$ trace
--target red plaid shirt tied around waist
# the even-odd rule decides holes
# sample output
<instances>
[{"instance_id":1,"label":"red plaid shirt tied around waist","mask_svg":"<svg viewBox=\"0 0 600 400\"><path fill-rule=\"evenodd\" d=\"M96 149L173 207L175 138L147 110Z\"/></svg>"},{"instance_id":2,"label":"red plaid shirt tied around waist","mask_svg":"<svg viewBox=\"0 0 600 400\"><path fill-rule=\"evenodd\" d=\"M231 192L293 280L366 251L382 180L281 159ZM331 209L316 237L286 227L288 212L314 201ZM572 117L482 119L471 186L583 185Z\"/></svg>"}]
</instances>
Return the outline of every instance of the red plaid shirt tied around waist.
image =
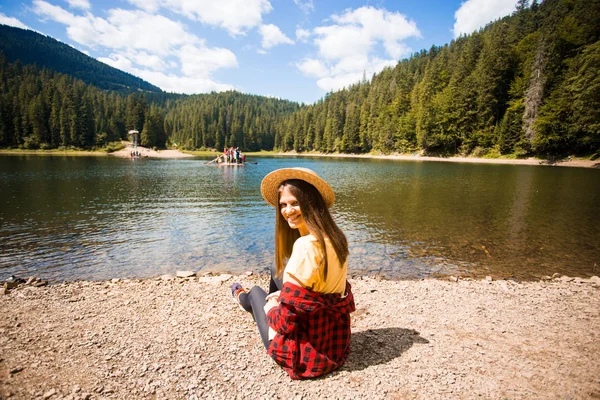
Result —
<instances>
[{"instance_id":1,"label":"red plaid shirt tied around waist","mask_svg":"<svg viewBox=\"0 0 600 400\"><path fill-rule=\"evenodd\" d=\"M350 313L356 310L350 284L346 281L346 295L343 297L338 294L321 294L290 283L284 283L279 299L280 304L269 311L267 315L268 324L278 333L271 342L267 351L270 356L287 372L292 379L314 378L339 368L346 360L350 351Z\"/></svg>"}]
</instances>

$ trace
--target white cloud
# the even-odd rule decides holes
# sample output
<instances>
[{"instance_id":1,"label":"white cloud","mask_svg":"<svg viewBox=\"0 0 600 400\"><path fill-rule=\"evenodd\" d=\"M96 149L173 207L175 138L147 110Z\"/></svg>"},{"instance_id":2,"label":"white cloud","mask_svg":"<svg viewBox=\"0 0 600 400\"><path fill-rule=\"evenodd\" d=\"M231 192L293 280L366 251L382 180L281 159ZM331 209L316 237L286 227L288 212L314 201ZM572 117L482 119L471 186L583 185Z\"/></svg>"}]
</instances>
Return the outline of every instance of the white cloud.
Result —
<instances>
[{"instance_id":1,"label":"white cloud","mask_svg":"<svg viewBox=\"0 0 600 400\"><path fill-rule=\"evenodd\" d=\"M458 37L462 34L470 34L490 22L507 15L514 11L518 0L467 0L461 4L459 8L455 13L455 22L453 30L454 38Z\"/></svg>"},{"instance_id":2,"label":"white cloud","mask_svg":"<svg viewBox=\"0 0 600 400\"><path fill-rule=\"evenodd\" d=\"M149 0L127 0L127 2L142 10L154 15L162 8L184 16L189 19L202 22L208 25L219 27L226 30L233 36L245 34L248 30L259 26L262 22L262 16L269 13L272 9L271 3L267 0Z\"/></svg>"},{"instance_id":3,"label":"white cloud","mask_svg":"<svg viewBox=\"0 0 600 400\"><path fill-rule=\"evenodd\" d=\"M306 75L309 76L320 78L327 76L330 72L328 68L319 60L307 58L303 60L297 64L298 69Z\"/></svg>"},{"instance_id":4,"label":"white cloud","mask_svg":"<svg viewBox=\"0 0 600 400\"><path fill-rule=\"evenodd\" d=\"M331 18L339 24L343 26L350 26L359 28L362 34L372 41L384 41L389 55L395 58L400 58L403 54L398 52L399 42L410 37L420 37L420 33L416 26L416 23L408 20L405 16L397 12L390 12L386 10L369 7L363 7L339 16L335 15Z\"/></svg>"},{"instance_id":5,"label":"white cloud","mask_svg":"<svg viewBox=\"0 0 600 400\"><path fill-rule=\"evenodd\" d=\"M9 17L2 13L0 13L0 24L2 24L19 28L26 29L32 29L17 19L13 17Z\"/></svg>"},{"instance_id":6,"label":"white cloud","mask_svg":"<svg viewBox=\"0 0 600 400\"><path fill-rule=\"evenodd\" d=\"M294 2L300 9L303 13L307 14L313 11L314 11L314 4L313 0L294 0Z\"/></svg>"},{"instance_id":7,"label":"white cloud","mask_svg":"<svg viewBox=\"0 0 600 400\"><path fill-rule=\"evenodd\" d=\"M336 60L357 54L368 54L375 43L369 36L365 34L361 28L356 26L347 26L333 25L335 26L319 27L314 30L317 37L314 41L318 48L320 55L328 60Z\"/></svg>"},{"instance_id":8,"label":"white cloud","mask_svg":"<svg viewBox=\"0 0 600 400\"><path fill-rule=\"evenodd\" d=\"M229 49L208 47L204 41L188 31L183 24L160 15L154 15L142 10L130 10L114 9L108 10L106 19L97 17L87 11L84 15L76 15L43 0L34 0L33 10L42 17L52 19L65 25L70 39L84 46L109 51L110 56L97 58L102 62L135 75L165 90L186 93L196 93L217 90L230 90L233 86L213 81L212 74L222 68L237 67L237 58Z\"/></svg>"},{"instance_id":9,"label":"white cloud","mask_svg":"<svg viewBox=\"0 0 600 400\"><path fill-rule=\"evenodd\" d=\"M203 45L200 46L186 45L180 48L178 52L178 57L180 58L182 66L182 72L187 76L192 76L196 75L207 76L211 73L222 68L237 67L238 65L236 57L230 50L222 48L208 48Z\"/></svg>"},{"instance_id":10,"label":"white cloud","mask_svg":"<svg viewBox=\"0 0 600 400\"><path fill-rule=\"evenodd\" d=\"M259 31L262 37L262 41L261 44L263 49L269 49L275 46L282 44L294 44L294 42L285 35L281 31L277 26L272 24L266 25L260 25Z\"/></svg>"},{"instance_id":11,"label":"white cloud","mask_svg":"<svg viewBox=\"0 0 600 400\"><path fill-rule=\"evenodd\" d=\"M158 0L127 0L127 2L131 4L140 9L152 14L157 12L160 8L160 4Z\"/></svg>"},{"instance_id":12,"label":"white cloud","mask_svg":"<svg viewBox=\"0 0 600 400\"><path fill-rule=\"evenodd\" d=\"M409 55L411 50L403 41L411 37L420 37L420 33L415 23L399 13L365 6L354 10L347 10L343 15L332 15L330 19L334 24L315 28L312 33L314 37L313 42L318 50L319 60L308 58L297 64L297 68L305 75L319 78L316 84L325 91L337 90L361 80L363 74L370 76L386 67L395 65L401 57ZM378 48L384 48L386 56L382 58L375 53Z\"/></svg>"},{"instance_id":13,"label":"white cloud","mask_svg":"<svg viewBox=\"0 0 600 400\"><path fill-rule=\"evenodd\" d=\"M200 41L196 36L186 31L185 27L181 24L159 15L152 15L140 10L135 11L116 9L108 11L108 19L98 18L88 13L84 16L77 16L57 6L52 5L42 0L34 0L34 10L37 14L54 19L56 21L66 25L69 38L80 44L92 47L99 45L111 49L136 50L143 50L160 55L168 55L175 49L183 45L196 43Z\"/></svg>"},{"instance_id":14,"label":"white cloud","mask_svg":"<svg viewBox=\"0 0 600 400\"><path fill-rule=\"evenodd\" d=\"M136 68L131 61L125 56L120 54L118 55L111 55L112 58L98 58L98 60L114 67L130 73L147 81L157 86L166 91L170 92L191 94L230 90L234 89L233 85L219 83L206 76L195 77L189 76L181 76L167 73Z\"/></svg>"},{"instance_id":15,"label":"white cloud","mask_svg":"<svg viewBox=\"0 0 600 400\"><path fill-rule=\"evenodd\" d=\"M84 10L88 10L92 7L91 6L88 0L66 0L71 8L79 8Z\"/></svg>"},{"instance_id":16,"label":"white cloud","mask_svg":"<svg viewBox=\"0 0 600 400\"><path fill-rule=\"evenodd\" d=\"M135 63L141 66L149 68L155 71L163 71L169 68L167 61L155 54L150 54L145 51L135 51L128 53Z\"/></svg>"},{"instance_id":17,"label":"white cloud","mask_svg":"<svg viewBox=\"0 0 600 400\"><path fill-rule=\"evenodd\" d=\"M296 39L297 41L306 42L311 35L311 31L300 28L297 28L296 33Z\"/></svg>"}]
</instances>

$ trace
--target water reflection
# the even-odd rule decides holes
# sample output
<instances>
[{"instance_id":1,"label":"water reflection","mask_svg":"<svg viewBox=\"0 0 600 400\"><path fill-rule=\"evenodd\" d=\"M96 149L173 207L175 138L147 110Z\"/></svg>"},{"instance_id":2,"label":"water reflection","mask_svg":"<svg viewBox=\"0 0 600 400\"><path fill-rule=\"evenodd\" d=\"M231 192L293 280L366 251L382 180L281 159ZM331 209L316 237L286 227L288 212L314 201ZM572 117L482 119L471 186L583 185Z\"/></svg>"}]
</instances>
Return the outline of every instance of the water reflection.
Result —
<instances>
[{"instance_id":1,"label":"water reflection","mask_svg":"<svg viewBox=\"0 0 600 400\"><path fill-rule=\"evenodd\" d=\"M378 274L393 278L408 278L452 274L512 276L525 279L556 272L582 276L591 275L599 257L600 171L582 169L390 161L386 160L301 158L256 158L257 163L238 168L207 165L200 159L135 161L107 158L51 156L1 156L0 179L3 188L0 213L0 279L11 274L35 274L48 279L105 279L115 277L151 276L182 269L231 271L264 270L272 263L274 212L260 197L259 182L269 171L286 166L302 166L313 169L330 182L336 191L337 201L331 212L350 240L351 273Z\"/></svg>"}]
</instances>

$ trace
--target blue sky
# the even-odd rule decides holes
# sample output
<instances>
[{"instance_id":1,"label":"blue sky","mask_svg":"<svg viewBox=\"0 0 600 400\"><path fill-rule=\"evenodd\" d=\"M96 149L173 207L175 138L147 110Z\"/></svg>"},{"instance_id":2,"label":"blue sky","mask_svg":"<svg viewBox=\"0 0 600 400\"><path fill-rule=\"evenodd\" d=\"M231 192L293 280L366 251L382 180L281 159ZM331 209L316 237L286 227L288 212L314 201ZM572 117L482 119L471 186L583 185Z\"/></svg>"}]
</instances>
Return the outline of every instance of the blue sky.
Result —
<instances>
[{"instance_id":1,"label":"blue sky","mask_svg":"<svg viewBox=\"0 0 600 400\"><path fill-rule=\"evenodd\" d=\"M361 79L365 72L367 78L419 50L447 43L460 34L467 34L513 11L518 0L403 0L389 1L281 0L0 0L0 23L34 30L64 42L105 63L138 76L166 91L191 94L234 89L246 93L277 97L312 104L330 91L338 90Z\"/></svg>"}]
</instances>

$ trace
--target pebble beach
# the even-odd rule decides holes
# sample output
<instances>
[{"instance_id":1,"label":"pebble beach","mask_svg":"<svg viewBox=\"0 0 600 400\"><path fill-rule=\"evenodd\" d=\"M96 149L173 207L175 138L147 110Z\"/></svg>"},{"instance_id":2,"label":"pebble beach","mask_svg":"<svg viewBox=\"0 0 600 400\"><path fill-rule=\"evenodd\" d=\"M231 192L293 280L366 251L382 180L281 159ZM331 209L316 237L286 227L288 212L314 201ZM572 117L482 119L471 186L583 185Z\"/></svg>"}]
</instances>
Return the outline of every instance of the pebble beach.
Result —
<instances>
[{"instance_id":1,"label":"pebble beach","mask_svg":"<svg viewBox=\"0 0 600 400\"><path fill-rule=\"evenodd\" d=\"M153 278L68 282L53 285L23 284L0 294L0 399L27 399L324 399L577 399L600 398L600 278L581 279L557 276L536 282L457 279L441 280L390 281L356 276L351 279L357 309L352 318L351 356L341 369L316 380L293 381L267 356L250 315L240 310L230 297L230 286L235 280L248 287L255 285L267 286L267 276L198 275L189 272Z\"/></svg>"}]
</instances>

